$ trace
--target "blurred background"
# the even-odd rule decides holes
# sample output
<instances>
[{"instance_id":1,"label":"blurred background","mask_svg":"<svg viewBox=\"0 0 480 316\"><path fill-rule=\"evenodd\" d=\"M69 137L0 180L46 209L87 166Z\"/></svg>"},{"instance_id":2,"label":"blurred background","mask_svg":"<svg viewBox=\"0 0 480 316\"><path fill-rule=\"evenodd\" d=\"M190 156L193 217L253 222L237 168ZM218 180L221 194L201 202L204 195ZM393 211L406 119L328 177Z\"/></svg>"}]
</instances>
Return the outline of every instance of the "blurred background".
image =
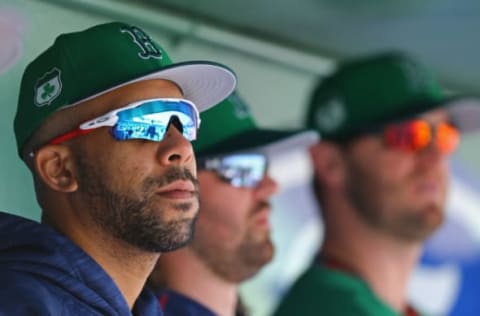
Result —
<instances>
[{"instance_id":1,"label":"blurred background","mask_svg":"<svg viewBox=\"0 0 480 316\"><path fill-rule=\"evenodd\" d=\"M80 30L99 23L116 20L132 23L142 27L166 49L174 61L198 59L216 60L233 68L239 78L238 91L251 107L260 126L275 128L299 127L312 89L318 80L332 71L341 59L395 49L406 51L431 68L445 87L456 92L478 95L480 91L480 42L477 35L480 28L480 2L473 0L382 0L245 0L241 1L207 0L0 0L0 98L1 102L0 135L2 150L0 157L0 210L39 219L40 211L34 197L32 181L27 169L17 157L13 131L13 123L21 75L28 62L50 45L58 34ZM477 297L480 286L480 134L463 137L461 147L452 158L453 177L447 212L447 222L426 244L422 260L410 282L409 296L416 305L431 315L480 315L480 303ZM242 285L242 294L253 315L268 315L294 279L309 263L322 238L322 226L309 188L311 167L306 152L300 149L281 154L282 148L272 146L269 150L273 158L272 173L283 189L273 202L274 210L272 219L273 237L277 247L275 259L254 278Z\"/></svg>"}]
</instances>

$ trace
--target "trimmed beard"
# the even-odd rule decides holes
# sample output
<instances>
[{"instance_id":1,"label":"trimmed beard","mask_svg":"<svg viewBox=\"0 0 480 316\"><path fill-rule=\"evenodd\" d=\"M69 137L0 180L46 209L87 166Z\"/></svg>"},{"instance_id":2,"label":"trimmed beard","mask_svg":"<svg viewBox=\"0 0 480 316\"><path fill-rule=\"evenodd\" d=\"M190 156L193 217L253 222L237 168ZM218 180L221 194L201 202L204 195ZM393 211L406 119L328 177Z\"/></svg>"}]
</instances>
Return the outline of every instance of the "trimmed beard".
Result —
<instances>
[{"instance_id":1,"label":"trimmed beard","mask_svg":"<svg viewBox=\"0 0 480 316\"><path fill-rule=\"evenodd\" d=\"M172 220L164 219L165 208L171 208L181 212L189 211L192 207L192 203L173 203L169 205L155 206L151 205L155 196L155 192L158 188L178 180L185 180L194 182L196 196L198 200L198 182L187 168L170 167L165 174L157 178L149 177L142 182L141 198L137 198L128 191L124 192L114 191L104 178L104 174L93 165L88 163L85 159L79 158L78 165L81 172L79 176L79 191L83 192L87 199L88 212L94 223L101 231L138 249L153 253L158 253L172 251L187 245L193 238L195 224L198 213L198 208L193 218Z\"/></svg>"}]
</instances>

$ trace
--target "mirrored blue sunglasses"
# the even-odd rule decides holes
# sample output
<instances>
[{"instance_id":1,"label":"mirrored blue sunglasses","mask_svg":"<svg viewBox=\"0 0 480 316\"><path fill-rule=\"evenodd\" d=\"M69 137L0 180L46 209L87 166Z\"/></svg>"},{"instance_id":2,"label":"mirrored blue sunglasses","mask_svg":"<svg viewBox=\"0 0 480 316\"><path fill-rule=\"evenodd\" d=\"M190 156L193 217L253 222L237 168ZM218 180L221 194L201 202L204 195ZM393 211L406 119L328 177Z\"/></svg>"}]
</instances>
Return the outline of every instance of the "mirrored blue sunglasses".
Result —
<instances>
[{"instance_id":1,"label":"mirrored blue sunglasses","mask_svg":"<svg viewBox=\"0 0 480 316\"><path fill-rule=\"evenodd\" d=\"M262 180L266 174L268 167L268 159L265 155L258 153L240 153L228 155L210 157L204 158L199 158L197 162L198 169L213 171L223 180L235 187L243 187L252 188L257 186Z\"/></svg>"},{"instance_id":2,"label":"mirrored blue sunglasses","mask_svg":"<svg viewBox=\"0 0 480 316\"><path fill-rule=\"evenodd\" d=\"M134 139L140 139L158 142L163 139L171 123L180 123L179 129L187 140L191 141L196 139L198 129L200 122L199 114L194 104L190 101L182 99L168 98L157 98L152 99L137 101L126 106L109 112L103 115L83 123L76 129L59 136L50 141L49 144L58 144L78 136L87 134L95 129L106 126L110 127L111 134L115 139L120 141Z\"/></svg>"}]
</instances>

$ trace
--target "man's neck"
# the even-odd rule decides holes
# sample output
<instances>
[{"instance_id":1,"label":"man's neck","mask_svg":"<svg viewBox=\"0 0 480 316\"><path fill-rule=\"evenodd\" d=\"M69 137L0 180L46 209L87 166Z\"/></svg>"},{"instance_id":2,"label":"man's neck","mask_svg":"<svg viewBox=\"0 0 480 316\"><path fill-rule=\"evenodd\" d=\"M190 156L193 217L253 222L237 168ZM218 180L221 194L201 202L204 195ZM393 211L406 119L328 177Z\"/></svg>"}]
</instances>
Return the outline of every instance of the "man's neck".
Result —
<instances>
[{"instance_id":1,"label":"man's neck","mask_svg":"<svg viewBox=\"0 0 480 316\"><path fill-rule=\"evenodd\" d=\"M122 294L130 309L132 309L145 284L146 280L153 269L160 254L150 253L140 250L114 238L107 236L107 234L96 229L94 225L87 228L77 223L72 225L70 220L64 220L61 227L56 227L66 235L100 265L103 269L112 279Z\"/></svg>"},{"instance_id":2,"label":"man's neck","mask_svg":"<svg viewBox=\"0 0 480 316\"><path fill-rule=\"evenodd\" d=\"M164 286L191 298L211 310L217 315L234 316L237 302L237 284L226 281L217 275L197 256L188 247L171 253L165 254L161 257L159 262L162 275L163 275L163 286Z\"/></svg>"},{"instance_id":3,"label":"man's neck","mask_svg":"<svg viewBox=\"0 0 480 316\"><path fill-rule=\"evenodd\" d=\"M343 227L343 232L337 231L334 235L327 229L322 251L322 255L324 259L340 263L338 267L363 279L380 299L397 311L403 312L407 304L406 299L406 292L409 278L418 260L421 249L421 242L406 242L389 236L384 233L373 230L362 223L350 223Z\"/></svg>"},{"instance_id":4,"label":"man's neck","mask_svg":"<svg viewBox=\"0 0 480 316\"><path fill-rule=\"evenodd\" d=\"M156 254L148 253L131 248L122 243L104 243L104 247L94 247L97 249L84 249L88 254L94 258L97 262L113 280L124 297L131 311L142 290L149 275L153 269L160 255Z\"/></svg>"}]
</instances>

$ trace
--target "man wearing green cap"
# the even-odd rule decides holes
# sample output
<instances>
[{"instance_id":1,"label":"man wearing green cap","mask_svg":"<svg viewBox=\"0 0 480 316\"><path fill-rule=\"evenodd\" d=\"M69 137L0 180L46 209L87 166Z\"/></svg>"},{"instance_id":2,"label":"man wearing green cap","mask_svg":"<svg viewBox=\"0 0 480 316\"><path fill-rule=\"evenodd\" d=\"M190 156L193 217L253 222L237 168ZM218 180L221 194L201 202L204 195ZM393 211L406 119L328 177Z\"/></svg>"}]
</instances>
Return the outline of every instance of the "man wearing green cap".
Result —
<instances>
[{"instance_id":1,"label":"man wearing green cap","mask_svg":"<svg viewBox=\"0 0 480 316\"><path fill-rule=\"evenodd\" d=\"M42 210L42 224L0 212L0 283L5 285L0 290L0 315L162 315L155 295L142 289L160 254L183 246L190 241L199 204L195 159L190 141L194 140L200 122L198 113L221 101L233 91L237 80L232 71L219 64L201 61L173 64L165 51L140 28L116 22L96 26L83 31L59 35L53 44L27 66L23 76L14 127L19 154L32 172L37 198Z\"/></svg>"},{"instance_id":2,"label":"man wearing green cap","mask_svg":"<svg viewBox=\"0 0 480 316\"><path fill-rule=\"evenodd\" d=\"M446 98L432 76L420 65L405 55L397 53L386 54L355 60L340 66L338 70L319 84L313 94L307 117L307 126L317 129L322 134L322 142L311 147L310 151L314 169L314 187L325 225L325 233L323 245L313 263L293 285L280 304L275 315L367 315L371 316L418 315L406 300L407 282L418 260L423 242L442 224L449 177L448 158L458 144L461 132L477 128L480 121L480 108L474 100Z\"/></svg>"},{"instance_id":3,"label":"man wearing green cap","mask_svg":"<svg viewBox=\"0 0 480 316\"><path fill-rule=\"evenodd\" d=\"M198 141L194 142L194 150L198 159L198 176L200 192L200 215L196 224L194 239L189 246L162 256L159 260L151 279L153 285L158 288L159 300L166 315L196 315L200 316L233 315L238 304L238 284L256 274L273 257L273 246L270 237L269 215L271 211L269 200L277 190L277 184L267 173L267 157L261 152L265 145L280 141L289 143L290 147L312 144L316 139L315 132L282 131L259 129L255 124L246 105L239 99L238 95L234 94L213 109L202 114L202 126Z\"/></svg>"}]
</instances>

